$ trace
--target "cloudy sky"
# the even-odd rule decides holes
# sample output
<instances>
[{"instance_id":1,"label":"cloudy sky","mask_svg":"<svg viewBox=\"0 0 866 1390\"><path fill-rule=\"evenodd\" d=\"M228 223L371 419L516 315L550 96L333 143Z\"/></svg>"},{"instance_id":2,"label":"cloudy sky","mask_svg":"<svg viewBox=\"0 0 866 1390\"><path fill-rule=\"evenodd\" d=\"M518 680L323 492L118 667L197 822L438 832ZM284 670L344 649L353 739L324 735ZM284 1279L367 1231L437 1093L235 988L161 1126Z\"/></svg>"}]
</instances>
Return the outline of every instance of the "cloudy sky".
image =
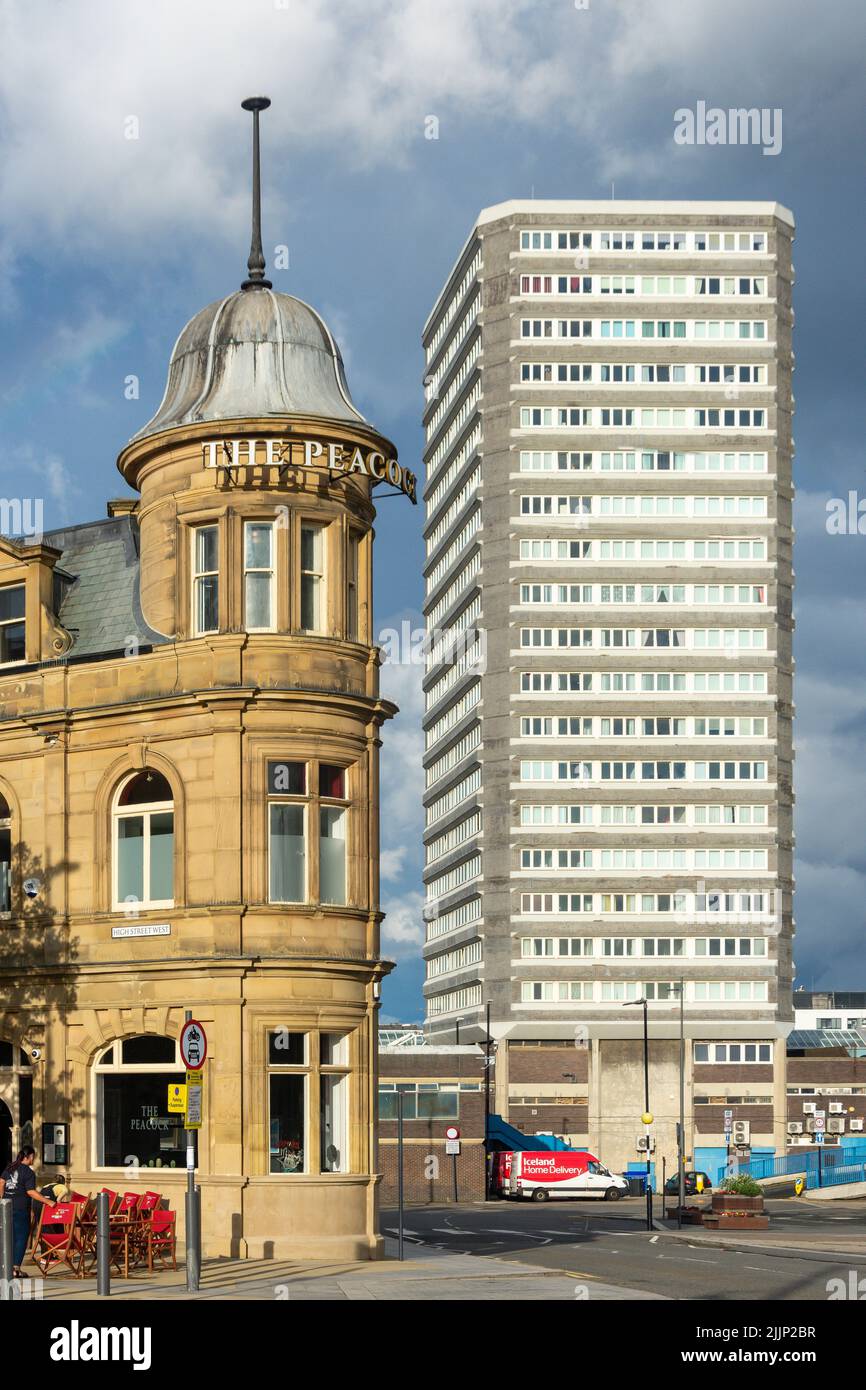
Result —
<instances>
[{"instance_id":1,"label":"cloudy sky","mask_svg":"<svg viewBox=\"0 0 866 1390\"><path fill-rule=\"evenodd\" d=\"M518 197L617 198L778 199L796 214L797 742L797 978L806 987L866 988L866 630L863 593L866 535L828 535L827 499L866 494L863 453L864 195L862 81L866 8L857 0L546 0L115 0L0 2L0 493L45 498L45 528L103 516L105 498L125 491L114 466L118 450L157 407L176 332L196 310L241 283L248 246L249 118L238 109L242 97L264 91L274 104L263 119L265 248L289 248L289 268L271 273L276 287L315 303L341 342L354 398L411 465L422 449L420 327L481 206ZM403 712L386 731L383 774L385 952L400 963L386 987L385 1011L393 1017L419 1018L421 918L419 668L392 667L384 684ZM420 624L421 512L398 499L382 502L377 528L377 625ZM703 100L711 106L781 108L782 153L767 158L758 147L683 146L674 142L674 112ZM140 398L127 400L123 383L137 377Z\"/></svg>"}]
</instances>

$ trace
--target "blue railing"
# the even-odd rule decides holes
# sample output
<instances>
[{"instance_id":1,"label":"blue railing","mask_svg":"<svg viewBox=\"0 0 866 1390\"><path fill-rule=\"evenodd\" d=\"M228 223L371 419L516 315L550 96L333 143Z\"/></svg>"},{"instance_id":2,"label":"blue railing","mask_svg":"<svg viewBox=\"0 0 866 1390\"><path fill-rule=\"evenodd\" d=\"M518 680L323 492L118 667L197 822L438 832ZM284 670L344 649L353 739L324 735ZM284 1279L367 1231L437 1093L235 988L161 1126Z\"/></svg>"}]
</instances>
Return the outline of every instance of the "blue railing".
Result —
<instances>
[{"instance_id":1,"label":"blue railing","mask_svg":"<svg viewBox=\"0 0 866 1390\"><path fill-rule=\"evenodd\" d=\"M737 1172L747 1173L758 1181L770 1178L789 1176L802 1173L815 1174L815 1183L808 1182L809 1186L830 1185L826 1175L823 1184L819 1184L817 1174L827 1175L842 1167L855 1167L866 1164L866 1140L850 1145L808 1149L798 1147L781 1156L758 1156L739 1166ZM719 1181L726 1175L724 1167L719 1173Z\"/></svg>"},{"instance_id":2,"label":"blue railing","mask_svg":"<svg viewBox=\"0 0 866 1390\"><path fill-rule=\"evenodd\" d=\"M807 1172L806 1179L807 1190L823 1187L866 1181L866 1162L857 1164L840 1164L827 1167L823 1165L821 1173L816 1169Z\"/></svg>"}]
</instances>

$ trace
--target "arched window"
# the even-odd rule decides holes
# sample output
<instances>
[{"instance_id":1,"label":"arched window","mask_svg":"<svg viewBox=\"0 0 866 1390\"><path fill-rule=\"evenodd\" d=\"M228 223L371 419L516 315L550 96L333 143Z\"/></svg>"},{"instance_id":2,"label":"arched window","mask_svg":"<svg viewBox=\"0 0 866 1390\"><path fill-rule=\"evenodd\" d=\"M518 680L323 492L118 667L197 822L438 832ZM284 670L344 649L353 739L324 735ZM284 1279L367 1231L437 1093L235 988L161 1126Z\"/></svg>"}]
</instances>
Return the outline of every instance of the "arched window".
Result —
<instances>
[{"instance_id":1,"label":"arched window","mask_svg":"<svg viewBox=\"0 0 866 1390\"><path fill-rule=\"evenodd\" d=\"M9 807L5 799L0 795L0 913L10 913L11 907L11 816Z\"/></svg>"},{"instance_id":2,"label":"arched window","mask_svg":"<svg viewBox=\"0 0 866 1390\"><path fill-rule=\"evenodd\" d=\"M116 1041L101 1053L93 1067L95 1089L96 1139L96 1167L140 1166L145 1167L183 1167L185 1163L183 1115L169 1114L167 1108L168 1085L185 1083L185 1075L175 1040L157 1035L140 1035Z\"/></svg>"},{"instance_id":3,"label":"arched window","mask_svg":"<svg viewBox=\"0 0 866 1390\"><path fill-rule=\"evenodd\" d=\"M4 1165L11 1160L14 1151L33 1142L33 1069L30 1057L17 1045L7 1040L0 1040L0 1162Z\"/></svg>"},{"instance_id":4,"label":"arched window","mask_svg":"<svg viewBox=\"0 0 866 1390\"><path fill-rule=\"evenodd\" d=\"M174 816L172 791L164 775L150 769L145 769L126 780L116 796L113 811L113 910L127 909L131 903L148 909L173 906L174 856Z\"/></svg>"}]
</instances>

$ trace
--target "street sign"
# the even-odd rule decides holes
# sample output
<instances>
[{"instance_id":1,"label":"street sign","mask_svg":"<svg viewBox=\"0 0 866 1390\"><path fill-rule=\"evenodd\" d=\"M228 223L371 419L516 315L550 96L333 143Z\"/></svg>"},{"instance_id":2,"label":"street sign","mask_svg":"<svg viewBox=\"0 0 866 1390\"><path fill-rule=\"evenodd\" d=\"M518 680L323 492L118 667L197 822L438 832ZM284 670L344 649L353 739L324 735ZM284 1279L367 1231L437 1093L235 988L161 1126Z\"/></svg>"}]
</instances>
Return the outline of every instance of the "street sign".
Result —
<instances>
[{"instance_id":1,"label":"street sign","mask_svg":"<svg viewBox=\"0 0 866 1390\"><path fill-rule=\"evenodd\" d=\"M203 1098L203 1087L199 1084L186 1087L186 1099L185 1128L189 1130L201 1128L202 1124Z\"/></svg>"},{"instance_id":2,"label":"street sign","mask_svg":"<svg viewBox=\"0 0 866 1390\"><path fill-rule=\"evenodd\" d=\"M197 1020L189 1020L184 1024L180 1037L180 1047L181 1057L187 1070L199 1070L204 1064L207 1053L207 1040L203 1026Z\"/></svg>"},{"instance_id":3,"label":"street sign","mask_svg":"<svg viewBox=\"0 0 866 1390\"><path fill-rule=\"evenodd\" d=\"M816 1132L814 1136L814 1142L819 1145L823 1145L825 1140L824 1132Z\"/></svg>"},{"instance_id":4,"label":"street sign","mask_svg":"<svg viewBox=\"0 0 866 1390\"><path fill-rule=\"evenodd\" d=\"M445 1132L445 1136L446 1140L460 1140L460 1129L455 1126L447 1126Z\"/></svg>"},{"instance_id":5,"label":"street sign","mask_svg":"<svg viewBox=\"0 0 866 1390\"><path fill-rule=\"evenodd\" d=\"M822 1135L825 1130L826 1124L824 1114L819 1115L817 1111L813 1118L813 1127L816 1134L820 1133Z\"/></svg>"},{"instance_id":6,"label":"street sign","mask_svg":"<svg viewBox=\"0 0 866 1390\"><path fill-rule=\"evenodd\" d=\"M171 1114L175 1113L184 1114L186 1110L187 1093L187 1089L186 1085L180 1084L168 1084L168 1112Z\"/></svg>"},{"instance_id":7,"label":"street sign","mask_svg":"<svg viewBox=\"0 0 866 1390\"><path fill-rule=\"evenodd\" d=\"M446 1139L445 1144L445 1149L446 1155L460 1155L460 1139Z\"/></svg>"}]
</instances>

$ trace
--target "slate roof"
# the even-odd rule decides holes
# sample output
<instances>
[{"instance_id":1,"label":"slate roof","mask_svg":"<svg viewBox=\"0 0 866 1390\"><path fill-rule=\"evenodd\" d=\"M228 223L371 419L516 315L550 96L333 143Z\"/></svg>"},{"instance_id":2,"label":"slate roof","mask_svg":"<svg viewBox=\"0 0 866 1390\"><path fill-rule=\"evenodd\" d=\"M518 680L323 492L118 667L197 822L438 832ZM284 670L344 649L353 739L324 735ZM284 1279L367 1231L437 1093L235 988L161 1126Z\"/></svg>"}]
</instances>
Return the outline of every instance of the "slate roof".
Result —
<instances>
[{"instance_id":1,"label":"slate roof","mask_svg":"<svg viewBox=\"0 0 866 1390\"><path fill-rule=\"evenodd\" d=\"M70 581L60 603L58 618L74 639L67 659L121 652L133 637L144 647L165 642L168 638L149 628L142 615L139 599L139 563L137 527L132 517L123 515L116 517L45 533L44 542L63 553L55 571Z\"/></svg>"}]
</instances>

